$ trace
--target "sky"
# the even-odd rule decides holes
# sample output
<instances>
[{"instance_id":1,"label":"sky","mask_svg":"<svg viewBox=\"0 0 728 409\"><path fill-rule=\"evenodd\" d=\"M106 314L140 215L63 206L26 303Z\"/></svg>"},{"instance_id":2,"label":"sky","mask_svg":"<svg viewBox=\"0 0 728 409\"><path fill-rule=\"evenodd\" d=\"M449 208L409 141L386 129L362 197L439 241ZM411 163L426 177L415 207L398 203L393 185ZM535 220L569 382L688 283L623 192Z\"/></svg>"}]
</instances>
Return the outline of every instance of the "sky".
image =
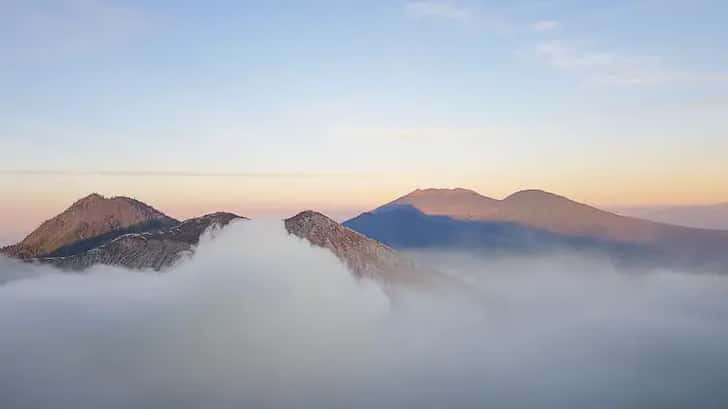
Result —
<instances>
[{"instance_id":1,"label":"sky","mask_svg":"<svg viewBox=\"0 0 728 409\"><path fill-rule=\"evenodd\" d=\"M288 215L305 208L315 208L342 219L422 187L467 187L498 199L523 188L541 188L598 206L706 204L728 201L728 29L728 3L720 1L440 1L138 1L132 0L10 1L0 1L0 198L0 243L15 240L89 192L136 197L179 219L221 209L248 215Z\"/></svg>"}]
</instances>

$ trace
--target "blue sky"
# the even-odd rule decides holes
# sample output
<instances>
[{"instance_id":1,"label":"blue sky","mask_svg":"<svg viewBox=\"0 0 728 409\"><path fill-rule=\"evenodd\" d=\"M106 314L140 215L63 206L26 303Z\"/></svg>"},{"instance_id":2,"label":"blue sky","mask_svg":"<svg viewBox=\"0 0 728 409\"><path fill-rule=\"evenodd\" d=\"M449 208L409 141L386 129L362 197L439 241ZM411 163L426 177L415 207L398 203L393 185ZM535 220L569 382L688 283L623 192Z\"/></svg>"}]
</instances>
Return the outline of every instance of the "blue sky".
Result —
<instances>
[{"instance_id":1,"label":"blue sky","mask_svg":"<svg viewBox=\"0 0 728 409\"><path fill-rule=\"evenodd\" d=\"M149 193L187 181L155 180L155 172L208 175L243 174L245 178L278 176L326 179L309 185L312 191L333 198L356 178L385 186L355 203L341 199L344 206L365 207L392 194L428 185L467 186L498 197L521 188L540 187L595 204L694 203L728 201L728 173L726 169L728 100L728 3L703 1L387 1L225 2L73 0L2 2L0 17L0 169L0 193L31 199L28 189L51 190L47 177L24 173L29 170L82 176L94 172L114 172L114 191L130 185ZM59 183L80 192L111 184L94 179ZM277 201L271 186L248 192L269 197L265 203Z\"/></svg>"}]
</instances>

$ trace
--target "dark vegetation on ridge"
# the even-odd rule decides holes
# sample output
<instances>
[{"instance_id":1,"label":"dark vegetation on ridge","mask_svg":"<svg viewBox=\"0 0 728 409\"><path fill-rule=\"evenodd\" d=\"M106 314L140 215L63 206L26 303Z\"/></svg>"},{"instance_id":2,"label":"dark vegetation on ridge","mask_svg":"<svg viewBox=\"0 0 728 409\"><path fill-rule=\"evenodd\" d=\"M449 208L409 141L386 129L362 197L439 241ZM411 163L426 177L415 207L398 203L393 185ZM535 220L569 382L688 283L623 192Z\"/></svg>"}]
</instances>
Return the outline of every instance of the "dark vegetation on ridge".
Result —
<instances>
[{"instance_id":1,"label":"dark vegetation on ridge","mask_svg":"<svg viewBox=\"0 0 728 409\"><path fill-rule=\"evenodd\" d=\"M129 234L123 235L85 252L64 257L51 257L35 259L36 261L56 266L64 270L80 271L97 264L120 266L133 269L150 269L159 271L172 266L186 254L190 254L199 241L201 235L209 228L221 228L236 220L248 220L231 213L219 212L187 220L173 227L152 232Z\"/></svg>"},{"instance_id":2,"label":"dark vegetation on ridge","mask_svg":"<svg viewBox=\"0 0 728 409\"><path fill-rule=\"evenodd\" d=\"M64 270L80 271L96 264L120 266L135 269L151 269L159 271L174 264L185 254L191 252L201 236L208 228L225 226L235 219L246 219L231 213L218 212L180 222L140 201L126 197L107 198L95 193L74 202L68 209L53 218L44 222L19 243L3 248L1 252L7 256L27 261L53 265Z\"/></svg>"},{"instance_id":3,"label":"dark vegetation on ridge","mask_svg":"<svg viewBox=\"0 0 728 409\"><path fill-rule=\"evenodd\" d=\"M46 257L65 257L75 255L97 247L113 240L118 237L129 234L134 234L149 233L157 231L161 231L174 225L166 221L156 220L151 221L123 228L119 228L87 239L82 239L63 246L49 253L41 256Z\"/></svg>"},{"instance_id":4,"label":"dark vegetation on ridge","mask_svg":"<svg viewBox=\"0 0 728 409\"><path fill-rule=\"evenodd\" d=\"M66 256L80 253L127 233L139 233L159 230L177 225L179 221L138 200L121 196L106 198L95 192L75 202L60 214L44 222L20 242L2 249L2 253L20 259L54 256Z\"/></svg>"}]
</instances>

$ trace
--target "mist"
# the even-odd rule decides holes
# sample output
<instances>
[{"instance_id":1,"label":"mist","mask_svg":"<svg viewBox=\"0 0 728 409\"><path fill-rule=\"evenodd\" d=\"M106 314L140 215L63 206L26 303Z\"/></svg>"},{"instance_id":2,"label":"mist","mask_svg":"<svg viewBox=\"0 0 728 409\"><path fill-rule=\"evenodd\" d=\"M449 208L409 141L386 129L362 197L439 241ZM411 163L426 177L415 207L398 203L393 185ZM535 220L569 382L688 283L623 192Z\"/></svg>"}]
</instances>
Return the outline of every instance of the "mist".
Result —
<instances>
[{"instance_id":1,"label":"mist","mask_svg":"<svg viewBox=\"0 0 728 409\"><path fill-rule=\"evenodd\" d=\"M465 282L468 290L459 293L421 293L404 290L396 304L372 281L356 280L332 254L286 233L280 221L241 221L203 237L196 252L167 273L138 272L100 266L81 274L65 274L49 268L0 258L0 408L238 408L242 407L395 408L564 408L676 408L680 407L723 408L728 400L728 359L724 359L728 338L728 277L679 271L624 272L604 258L574 253L534 257L476 257L452 252L411 254L417 259Z\"/></svg>"}]
</instances>

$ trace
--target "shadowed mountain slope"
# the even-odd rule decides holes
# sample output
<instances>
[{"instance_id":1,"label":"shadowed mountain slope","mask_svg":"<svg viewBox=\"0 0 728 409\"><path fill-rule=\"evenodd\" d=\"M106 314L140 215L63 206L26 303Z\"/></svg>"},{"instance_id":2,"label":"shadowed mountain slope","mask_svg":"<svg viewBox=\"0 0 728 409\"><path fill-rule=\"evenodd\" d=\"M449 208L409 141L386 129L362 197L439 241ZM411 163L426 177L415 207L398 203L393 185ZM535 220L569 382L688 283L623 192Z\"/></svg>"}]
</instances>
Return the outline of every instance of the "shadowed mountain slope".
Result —
<instances>
[{"instance_id":1,"label":"shadowed mountain slope","mask_svg":"<svg viewBox=\"0 0 728 409\"><path fill-rule=\"evenodd\" d=\"M626 252L631 246L618 246L614 242L585 237L579 237L559 234L510 222L465 220L457 219L447 216L435 216L427 215L411 205L391 205L387 207L364 213L344 223L344 225L369 237L373 237L392 247L406 249L441 248L479 249L495 252L515 253L545 251L566 248L575 249L590 248L596 246L608 246L616 250L619 247Z\"/></svg>"},{"instance_id":2,"label":"shadowed mountain slope","mask_svg":"<svg viewBox=\"0 0 728 409\"><path fill-rule=\"evenodd\" d=\"M687 266L700 265L709 270L728 271L728 231L687 228L616 215L554 194L538 190L528 190L515 193L502 200L492 199L466 189L427 189L417 190L371 212L365 213L344 223L349 227L399 248L425 247L429 244L444 244L449 247L475 246L488 247L509 246L514 249L531 248L536 249L557 245L567 245L582 248L597 247L619 255L665 262L671 266Z\"/></svg>"},{"instance_id":3,"label":"shadowed mountain slope","mask_svg":"<svg viewBox=\"0 0 728 409\"><path fill-rule=\"evenodd\" d=\"M397 199L383 207L394 205L410 205L429 215L438 215L449 216L455 219L470 220L512 222L566 235L632 242L650 242L656 240L682 240L698 237L702 240L728 240L728 231L716 231L675 226L622 216L571 200L565 197L539 190L526 190L514 193L502 200L491 199L469 190L459 189L433 189L417 190Z\"/></svg>"},{"instance_id":4,"label":"shadowed mountain slope","mask_svg":"<svg viewBox=\"0 0 728 409\"><path fill-rule=\"evenodd\" d=\"M393 249L375 240L371 239L336 222L320 213L312 211L304 211L284 221L285 227L289 233L309 241L312 245L324 248L329 250L346 265L355 276L361 278L369 278L386 285L396 285L431 287L446 285L452 285L446 277L434 271L420 267Z\"/></svg>"},{"instance_id":5,"label":"shadowed mountain slope","mask_svg":"<svg viewBox=\"0 0 728 409\"><path fill-rule=\"evenodd\" d=\"M46 264L50 264L65 270L79 271L97 264L120 266L132 269L151 269L159 271L172 266L186 254L191 254L201 235L209 228L222 228L234 220L244 220L246 219L231 213L225 213L219 212L187 220L173 227L154 232L127 234L116 238L96 248L72 256L40 258L34 261Z\"/></svg>"},{"instance_id":6,"label":"shadowed mountain slope","mask_svg":"<svg viewBox=\"0 0 728 409\"><path fill-rule=\"evenodd\" d=\"M178 221L139 201L125 197L106 198L94 193L76 202L59 215L43 223L19 243L2 249L3 254L18 258L29 258L55 256L63 256L81 253L124 234L155 231L177 225Z\"/></svg>"},{"instance_id":7,"label":"shadowed mountain slope","mask_svg":"<svg viewBox=\"0 0 728 409\"><path fill-rule=\"evenodd\" d=\"M465 189L425 189L412 192L384 206L408 204L429 215L442 215L464 220L495 221L512 222L553 232L567 235L630 242L649 242L657 240L679 240L698 238L702 240L728 240L728 231L721 231L689 228L664 224L618 215L583 204L558 195L538 190L526 190L515 193L502 200L495 200ZM446 204L453 201L461 204Z\"/></svg>"}]
</instances>

